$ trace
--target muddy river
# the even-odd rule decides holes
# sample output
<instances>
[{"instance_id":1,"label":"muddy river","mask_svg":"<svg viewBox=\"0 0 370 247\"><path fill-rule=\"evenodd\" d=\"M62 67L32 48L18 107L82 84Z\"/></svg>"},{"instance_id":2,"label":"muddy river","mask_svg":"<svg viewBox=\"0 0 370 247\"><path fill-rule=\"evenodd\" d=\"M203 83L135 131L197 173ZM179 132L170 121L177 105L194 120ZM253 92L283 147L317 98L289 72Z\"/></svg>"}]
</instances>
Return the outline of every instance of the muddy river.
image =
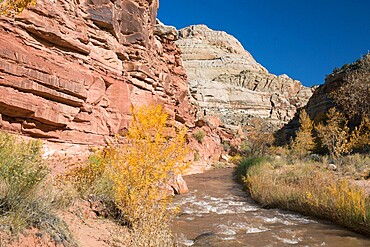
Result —
<instances>
[{"instance_id":1,"label":"muddy river","mask_svg":"<svg viewBox=\"0 0 370 247\"><path fill-rule=\"evenodd\" d=\"M252 247L271 246L322 246L345 247L360 247L370 246L370 239L337 226L329 222L285 211L273 209L264 209L260 207L243 191L241 186L233 180L233 168L211 170L203 174L192 175L185 177L190 190L189 194L177 196L174 200L176 204L181 206L181 214L174 220L173 230L177 237L180 246L212 246L227 247L248 246Z\"/></svg>"}]
</instances>

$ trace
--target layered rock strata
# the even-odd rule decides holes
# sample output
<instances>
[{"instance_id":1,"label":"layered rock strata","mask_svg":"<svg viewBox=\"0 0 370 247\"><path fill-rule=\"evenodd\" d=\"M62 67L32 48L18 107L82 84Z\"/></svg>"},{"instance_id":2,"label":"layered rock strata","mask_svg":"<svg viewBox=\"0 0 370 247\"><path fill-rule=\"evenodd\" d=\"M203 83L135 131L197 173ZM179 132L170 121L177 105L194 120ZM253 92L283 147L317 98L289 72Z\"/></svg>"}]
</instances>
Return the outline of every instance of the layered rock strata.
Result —
<instances>
[{"instance_id":1,"label":"layered rock strata","mask_svg":"<svg viewBox=\"0 0 370 247\"><path fill-rule=\"evenodd\" d=\"M156 22L158 0L84 0L80 1L64 0L60 1L38 0L37 4L14 18L0 17L0 128L17 132L34 137L40 137L51 141L81 143L101 143L128 126L130 118L130 107L153 102L164 104L171 116L182 124L193 121L188 102L186 74L182 63L180 51L174 43L177 36L176 29Z\"/></svg>"},{"instance_id":2,"label":"layered rock strata","mask_svg":"<svg viewBox=\"0 0 370 247\"><path fill-rule=\"evenodd\" d=\"M183 58L189 81L189 88L193 103L199 106L198 116L207 115L212 115L220 117L224 124L235 125L247 125L250 118L259 117L266 119L275 127L280 126L290 120L294 115L297 109L305 105L312 94L312 90L303 86L299 81L290 78L286 75L277 76L269 73L264 67L257 63L250 53L246 51L238 40L225 32L211 30L206 25L196 25L179 30L179 39L175 42L183 52Z\"/></svg>"}]
</instances>

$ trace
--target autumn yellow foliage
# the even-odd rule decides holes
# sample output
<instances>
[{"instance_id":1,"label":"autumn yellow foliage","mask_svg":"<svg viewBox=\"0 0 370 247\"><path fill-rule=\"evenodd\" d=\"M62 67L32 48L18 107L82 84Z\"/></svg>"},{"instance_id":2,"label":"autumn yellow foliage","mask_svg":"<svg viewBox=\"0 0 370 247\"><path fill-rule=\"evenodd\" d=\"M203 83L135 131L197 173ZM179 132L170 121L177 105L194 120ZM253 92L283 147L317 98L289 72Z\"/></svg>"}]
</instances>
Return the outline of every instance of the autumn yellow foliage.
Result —
<instances>
[{"instance_id":1,"label":"autumn yellow foliage","mask_svg":"<svg viewBox=\"0 0 370 247\"><path fill-rule=\"evenodd\" d=\"M361 149L370 149L370 121L369 116L363 116L362 120L359 126L356 127L351 136L351 141L353 144L354 148Z\"/></svg>"},{"instance_id":2,"label":"autumn yellow foliage","mask_svg":"<svg viewBox=\"0 0 370 247\"><path fill-rule=\"evenodd\" d=\"M334 108L331 108L327 113L327 119L325 125L321 123L314 128L317 132L318 136L321 140L322 144L328 148L330 155L334 158L338 158L342 154L351 152L353 148L353 143L350 130L348 126L348 121L344 115L344 114L338 111Z\"/></svg>"},{"instance_id":3,"label":"autumn yellow foliage","mask_svg":"<svg viewBox=\"0 0 370 247\"><path fill-rule=\"evenodd\" d=\"M151 211L158 207L165 209L167 200L161 193L160 185L166 182L170 172L180 173L184 167L184 160L187 153L185 136L187 132L185 128L177 130L173 127L167 127L168 115L161 105L151 105L144 107L132 109L133 119L127 134L125 145L112 145L106 152L106 158L110 164L110 177L114 181L115 201L117 205L122 211L129 222L134 223L141 221L144 216L143 212ZM157 200L162 199L160 203Z\"/></svg>"},{"instance_id":4,"label":"autumn yellow foliage","mask_svg":"<svg viewBox=\"0 0 370 247\"><path fill-rule=\"evenodd\" d=\"M170 121L167 112L159 105L150 105L132 109L132 120L127 133L123 136L117 136L117 141L103 150L96 152L85 166L75 168L66 176L82 194L97 193L98 197L112 200L119 211L121 219L130 226L132 238L129 246L173 246L173 240L170 229L170 221L174 215L174 210L169 210L171 198L167 197L163 189L171 173L180 173L186 168L185 157L188 151L186 145L187 128L178 128Z\"/></svg>"},{"instance_id":5,"label":"autumn yellow foliage","mask_svg":"<svg viewBox=\"0 0 370 247\"><path fill-rule=\"evenodd\" d=\"M299 129L294 140L291 145L291 150L292 148L293 153L297 154L300 158L307 154L314 149L315 145L315 142L312 134L313 126L312 122L310 118L305 110L301 110L299 117L300 128Z\"/></svg>"},{"instance_id":6,"label":"autumn yellow foliage","mask_svg":"<svg viewBox=\"0 0 370 247\"><path fill-rule=\"evenodd\" d=\"M345 177L341 177L329 170L318 168L319 163L303 163L299 166L285 165L281 165L280 160L265 158L256 158L254 157L241 163L237 170L238 174L242 177L245 184L254 200L267 207L278 207L320 217L326 218L349 228L366 234L370 234L370 199L363 187L357 186Z\"/></svg>"},{"instance_id":7,"label":"autumn yellow foliage","mask_svg":"<svg viewBox=\"0 0 370 247\"><path fill-rule=\"evenodd\" d=\"M35 5L36 4L36 0L0 0L0 15L12 16L21 13L27 6L31 5Z\"/></svg>"}]
</instances>

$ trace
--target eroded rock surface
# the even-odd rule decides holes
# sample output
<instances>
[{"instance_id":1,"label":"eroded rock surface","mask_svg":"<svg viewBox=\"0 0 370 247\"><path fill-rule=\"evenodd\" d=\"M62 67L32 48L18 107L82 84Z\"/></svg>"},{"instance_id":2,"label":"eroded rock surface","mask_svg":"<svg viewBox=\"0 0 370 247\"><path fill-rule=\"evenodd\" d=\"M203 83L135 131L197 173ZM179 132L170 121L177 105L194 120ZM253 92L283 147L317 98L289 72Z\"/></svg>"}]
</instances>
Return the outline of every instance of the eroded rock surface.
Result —
<instances>
[{"instance_id":1,"label":"eroded rock surface","mask_svg":"<svg viewBox=\"0 0 370 247\"><path fill-rule=\"evenodd\" d=\"M307 111L312 119L317 122L323 119L329 108L334 106L348 116L354 114L350 120L351 121L355 121L357 117L365 116L370 114L370 53L367 53L366 55L352 63L343 65L341 69L336 69L325 78L325 83L319 87L316 90L310 99L306 107ZM345 101L333 102L331 94L339 94L343 93L340 98ZM338 92L342 86L346 86L347 91L343 92ZM347 104L348 106L344 109L342 104ZM345 112L350 110L352 112ZM351 123L355 125L357 123Z\"/></svg>"},{"instance_id":2,"label":"eroded rock surface","mask_svg":"<svg viewBox=\"0 0 370 247\"><path fill-rule=\"evenodd\" d=\"M330 74L326 76L325 83L317 87L307 104L305 108L311 119L316 123L318 123L324 120L329 109L333 107L345 114L345 116L349 117L349 126L355 126L359 124L359 120L364 116L368 115L370 111L370 53L369 53L351 64L344 64L341 69L336 69ZM281 144L287 143L292 138L299 127L299 117L297 113L296 116L285 126L279 131L278 135L284 137L280 140ZM344 102L338 101L336 102L332 100L333 94L340 94L341 98L347 100ZM347 91L338 92L344 85ZM343 108L342 104L348 104L347 108ZM351 108L352 112L346 112ZM351 113L357 113L351 116ZM349 100L351 102L348 106Z\"/></svg>"},{"instance_id":3,"label":"eroded rock surface","mask_svg":"<svg viewBox=\"0 0 370 247\"><path fill-rule=\"evenodd\" d=\"M174 42L177 37L177 31L156 22L158 0L85 0L79 1L65 0L61 1L39 0L36 6L24 11L14 19L0 17L0 128L17 132L34 137L39 137L54 141L78 143L103 143L110 137L127 127L130 119L130 106L144 104L150 102L158 102L164 104L173 118L181 119L183 124L187 121L191 122L192 116L188 103L186 74L182 64L180 51Z\"/></svg>"},{"instance_id":4,"label":"eroded rock surface","mask_svg":"<svg viewBox=\"0 0 370 247\"><path fill-rule=\"evenodd\" d=\"M177 43L183 53L183 58L189 80L189 89L194 103L200 107L199 115L210 115L219 116L224 124L239 125L246 125L251 117L261 117L271 122L273 126L279 126L287 122L294 116L296 109L305 105L312 94L312 90L303 86L299 81L290 78L286 75L277 76L269 73L264 67L257 63L250 53L246 51L238 40L225 32L211 30L206 25L196 25L179 30L179 39Z\"/></svg>"}]
</instances>

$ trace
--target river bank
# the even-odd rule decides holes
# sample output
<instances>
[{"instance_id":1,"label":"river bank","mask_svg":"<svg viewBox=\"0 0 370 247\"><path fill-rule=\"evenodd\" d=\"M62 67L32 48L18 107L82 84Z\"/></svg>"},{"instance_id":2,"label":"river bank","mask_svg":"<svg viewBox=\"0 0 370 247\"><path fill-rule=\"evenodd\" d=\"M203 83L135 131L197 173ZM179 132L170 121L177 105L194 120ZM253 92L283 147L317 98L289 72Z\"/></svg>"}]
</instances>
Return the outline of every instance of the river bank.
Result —
<instances>
[{"instance_id":1,"label":"river bank","mask_svg":"<svg viewBox=\"0 0 370 247\"><path fill-rule=\"evenodd\" d=\"M352 230L368 236L370 235L370 198L365 185L367 180L356 181L351 177L344 174L340 171L329 169L321 164L316 162L302 162L289 165L273 158L248 158L241 162L237 170L239 178L243 184L250 193L252 198L265 208L280 208L295 211L307 215L311 215L320 218L326 219Z\"/></svg>"},{"instance_id":2,"label":"river bank","mask_svg":"<svg viewBox=\"0 0 370 247\"><path fill-rule=\"evenodd\" d=\"M234 169L229 168L211 170L201 174L186 176L185 178L190 190L189 194L176 196L174 203L182 208L179 215L173 222L173 231L177 238L180 246L258 246L284 246L288 245L307 246L346 246L350 247L361 246L370 246L370 240L360 235L347 230L328 222L277 209L265 209L256 204L253 200L234 179Z\"/></svg>"}]
</instances>

